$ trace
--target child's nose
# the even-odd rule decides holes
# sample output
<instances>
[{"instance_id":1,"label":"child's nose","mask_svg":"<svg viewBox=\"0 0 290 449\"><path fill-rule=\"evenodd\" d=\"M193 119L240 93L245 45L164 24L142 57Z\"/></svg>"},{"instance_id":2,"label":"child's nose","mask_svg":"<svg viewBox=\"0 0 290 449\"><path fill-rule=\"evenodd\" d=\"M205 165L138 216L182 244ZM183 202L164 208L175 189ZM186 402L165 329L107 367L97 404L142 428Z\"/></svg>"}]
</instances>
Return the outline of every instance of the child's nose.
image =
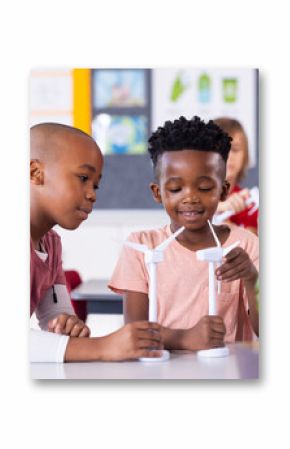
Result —
<instances>
[{"instance_id":1,"label":"child's nose","mask_svg":"<svg viewBox=\"0 0 290 449\"><path fill-rule=\"evenodd\" d=\"M186 198L182 201L186 204L188 203L190 204L199 203L200 201L198 197L188 197Z\"/></svg>"},{"instance_id":2,"label":"child's nose","mask_svg":"<svg viewBox=\"0 0 290 449\"><path fill-rule=\"evenodd\" d=\"M94 202L96 201L96 191L92 188L91 188L86 191L86 198L91 201Z\"/></svg>"},{"instance_id":3,"label":"child's nose","mask_svg":"<svg viewBox=\"0 0 290 449\"><path fill-rule=\"evenodd\" d=\"M189 190L191 191L187 191L183 200L184 203L196 203L200 202L200 199L198 193L195 191Z\"/></svg>"}]
</instances>

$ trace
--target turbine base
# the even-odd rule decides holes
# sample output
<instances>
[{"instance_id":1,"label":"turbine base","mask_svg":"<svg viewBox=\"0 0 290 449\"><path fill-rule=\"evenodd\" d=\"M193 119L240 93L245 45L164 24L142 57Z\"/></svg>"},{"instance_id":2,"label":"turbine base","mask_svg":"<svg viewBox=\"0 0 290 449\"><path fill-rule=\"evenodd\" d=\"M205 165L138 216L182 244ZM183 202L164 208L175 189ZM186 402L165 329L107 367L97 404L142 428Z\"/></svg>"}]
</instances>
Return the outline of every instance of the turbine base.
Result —
<instances>
[{"instance_id":1,"label":"turbine base","mask_svg":"<svg viewBox=\"0 0 290 449\"><path fill-rule=\"evenodd\" d=\"M207 357L211 358L216 357L227 357L229 354L229 348L226 346L223 347L213 348L206 350L201 350L197 352L197 356L203 358Z\"/></svg>"},{"instance_id":2,"label":"turbine base","mask_svg":"<svg viewBox=\"0 0 290 449\"><path fill-rule=\"evenodd\" d=\"M163 362L169 360L170 356L170 355L169 351L165 350L162 351L162 356L160 357L143 357L138 359L139 361L144 362L155 362Z\"/></svg>"}]
</instances>

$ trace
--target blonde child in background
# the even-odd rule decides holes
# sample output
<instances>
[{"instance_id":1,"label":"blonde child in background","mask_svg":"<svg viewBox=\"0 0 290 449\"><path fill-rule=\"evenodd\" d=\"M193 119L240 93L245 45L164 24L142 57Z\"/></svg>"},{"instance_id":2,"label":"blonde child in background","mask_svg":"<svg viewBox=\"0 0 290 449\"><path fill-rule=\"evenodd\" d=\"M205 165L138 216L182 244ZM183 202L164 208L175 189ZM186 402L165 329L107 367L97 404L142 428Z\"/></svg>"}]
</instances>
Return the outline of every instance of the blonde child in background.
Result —
<instances>
[{"instance_id":1,"label":"blonde child in background","mask_svg":"<svg viewBox=\"0 0 290 449\"><path fill-rule=\"evenodd\" d=\"M154 248L182 226L186 228L164 252L164 261L157 266L157 286L158 320L162 327L161 332L164 345L167 349L195 350L221 346L226 342L234 342L238 340L252 340L254 333L258 335L259 322L255 293L255 286L258 275L258 239L254 234L236 226L230 225L214 226L215 231L222 245L228 246L239 240L241 245L235 248L228 254L216 273L218 279L222 281L220 294L217 299L217 316L208 316L208 263L197 261L195 251L216 245L208 223L212 218L220 201L226 201L229 185L226 179L226 163L230 147L231 138L210 120L206 125L198 116L190 120L181 117L173 122L168 121L154 132L149 140L149 151L154 167L155 181L150 185L154 200L164 206L171 223L160 229L132 233L128 240ZM110 289L123 294L125 322L131 322L148 318L148 292L149 278L143 255L129 247L124 247L109 284Z\"/></svg>"},{"instance_id":2,"label":"blonde child in background","mask_svg":"<svg viewBox=\"0 0 290 449\"><path fill-rule=\"evenodd\" d=\"M246 202L250 194L249 189L240 187L239 183L245 178L249 162L248 140L244 129L238 120L230 118L222 117L214 120L217 125L232 138L231 147L228 158L226 178L230 184L229 194L227 199L223 202L220 202L217 209L217 213L222 213L229 210L234 211L234 214L228 219L230 222L243 227L257 234L258 234L258 211L251 213L251 206L247 205Z\"/></svg>"},{"instance_id":3,"label":"blonde child in background","mask_svg":"<svg viewBox=\"0 0 290 449\"><path fill-rule=\"evenodd\" d=\"M91 212L96 198L96 190L99 186L103 165L103 157L96 143L90 136L78 129L64 125L52 123L44 123L31 127L31 150L30 173L31 198L30 205L31 256L30 261L31 282L30 297L30 313L36 313L42 331L30 330L30 361L37 362L87 361L96 360L115 361L143 357L152 357L160 355L158 349L162 348L159 326L155 323L149 323L145 320L130 324L107 336L96 338L89 338L89 329L74 313L66 285L61 259L61 239L52 228L56 225L72 230L78 228Z\"/></svg>"}]
</instances>

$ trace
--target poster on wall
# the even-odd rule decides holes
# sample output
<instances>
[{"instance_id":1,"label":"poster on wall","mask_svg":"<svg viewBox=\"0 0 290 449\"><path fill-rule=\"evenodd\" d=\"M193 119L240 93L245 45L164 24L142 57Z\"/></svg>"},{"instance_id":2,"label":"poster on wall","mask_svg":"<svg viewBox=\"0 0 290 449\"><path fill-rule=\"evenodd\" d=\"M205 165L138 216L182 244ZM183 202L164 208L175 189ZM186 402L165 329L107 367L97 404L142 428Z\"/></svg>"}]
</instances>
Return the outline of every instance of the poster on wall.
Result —
<instances>
[{"instance_id":1,"label":"poster on wall","mask_svg":"<svg viewBox=\"0 0 290 449\"><path fill-rule=\"evenodd\" d=\"M195 115L200 116L203 120L215 119L219 117L227 117L237 119L242 125L247 133L249 145L250 167L254 167L256 163L257 147L257 69L246 68L161 68L153 70L152 79L152 125L153 129L163 125L166 120L172 120L182 115L189 119Z\"/></svg>"},{"instance_id":2,"label":"poster on wall","mask_svg":"<svg viewBox=\"0 0 290 449\"><path fill-rule=\"evenodd\" d=\"M145 81L145 74L143 70L125 69L108 69L104 70L100 69L93 71L93 103L95 108L116 107L140 107L145 106L146 102Z\"/></svg>"},{"instance_id":3,"label":"poster on wall","mask_svg":"<svg viewBox=\"0 0 290 449\"><path fill-rule=\"evenodd\" d=\"M93 136L98 142L104 154L140 154L146 152L146 133L147 119L145 116L133 115L112 115L103 113L99 113L94 119L92 124Z\"/></svg>"},{"instance_id":4,"label":"poster on wall","mask_svg":"<svg viewBox=\"0 0 290 449\"><path fill-rule=\"evenodd\" d=\"M150 100L149 83L149 69L92 69L92 134L105 155L138 155L146 153L149 128L149 119L150 111L149 104Z\"/></svg>"},{"instance_id":5,"label":"poster on wall","mask_svg":"<svg viewBox=\"0 0 290 449\"><path fill-rule=\"evenodd\" d=\"M52 122L63 123L69 125L73 125L73 85L72 70L68 69L35 69L30 72L29 93L30 102L29 106L30 126L43 122Z\"/></svg>"}]
</instances>

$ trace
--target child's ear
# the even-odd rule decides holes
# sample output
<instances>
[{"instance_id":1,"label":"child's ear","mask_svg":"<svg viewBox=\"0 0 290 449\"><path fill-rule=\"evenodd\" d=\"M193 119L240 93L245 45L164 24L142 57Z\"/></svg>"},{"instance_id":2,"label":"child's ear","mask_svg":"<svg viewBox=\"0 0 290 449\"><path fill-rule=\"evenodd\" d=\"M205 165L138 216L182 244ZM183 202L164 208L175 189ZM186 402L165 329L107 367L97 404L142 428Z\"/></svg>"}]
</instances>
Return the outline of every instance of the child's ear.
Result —
<instances>
[{"instance_id":1,"label":"child's ear","mask_svg":"<svg viewBox=\"0 0 290 449\"><path fill-rule=\"evenodd\" d=\"M39 185L43 184L44 178L43 170L43 166L41 162L39 160L35 159L30 161L30 179L33 184L38 185Z\"/></svg>"},{"instance_id":2,"label":"child's ear","mask_svg":"<svg viewBox=\"0 0 290 449\"><path fill-rule=\"evenodd\" d=\"M155 183L151 183L150 186L150 188L152 192L153 199L158 203L162 203L162 201L160 193L160 189L159 185Z\"/></svg>"},{"instance_id":3,"label":"child's ear","mask_svg":"<svg viewBox=\"0 0 290 449\"><path fill-rule=\"evenodd\" d=\"M230 183L226 180L224 180L222 187L222 193L221 191L220 201L225 201L228 195L230 188Z\"/></svg>"}]
</instances>

